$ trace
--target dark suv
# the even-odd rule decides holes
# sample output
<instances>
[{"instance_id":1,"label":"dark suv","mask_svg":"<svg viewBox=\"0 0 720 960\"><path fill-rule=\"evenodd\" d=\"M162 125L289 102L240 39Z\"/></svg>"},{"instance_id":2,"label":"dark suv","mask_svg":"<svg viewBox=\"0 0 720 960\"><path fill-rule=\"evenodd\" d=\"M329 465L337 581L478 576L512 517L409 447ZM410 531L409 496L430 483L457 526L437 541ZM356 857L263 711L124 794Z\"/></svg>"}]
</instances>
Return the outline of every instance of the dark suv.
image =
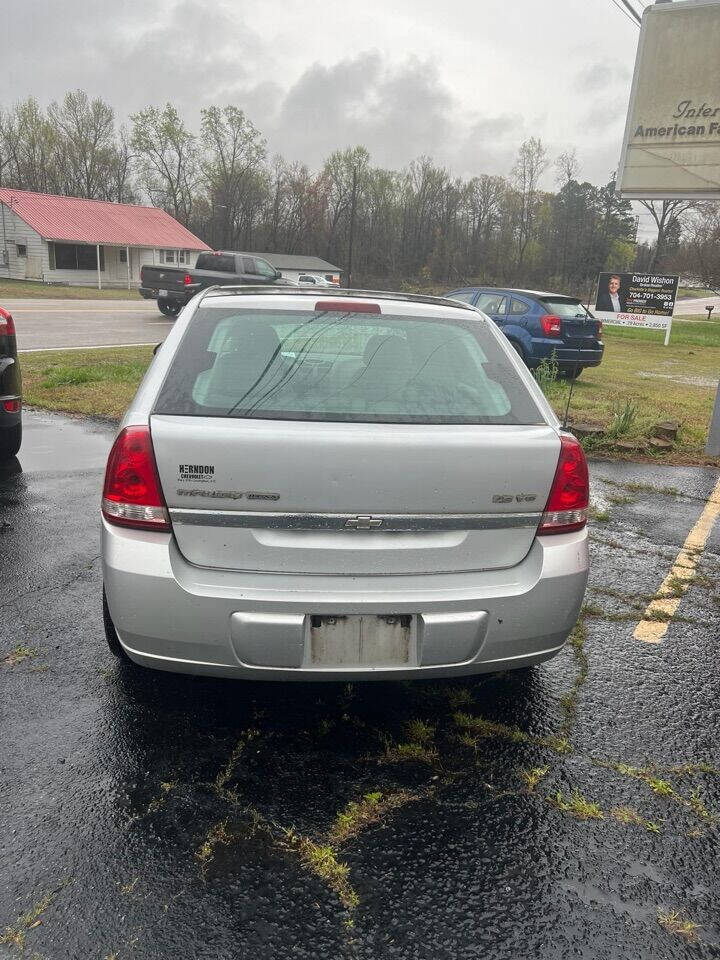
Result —
<instances>
[{"instance_id":1,"label":"dark suv","mask_svg":"<svg viewBox=\"0 0 720 960\"><path fill-rule=\"evenodd\" d=\"M0 460L12 458L19 451L21 443L21 379L18 359L14 321L10 313L0 307Z\"/></svg>"},{"instance_id":2,"label":"dark suv","mask_svg":"<svg viewBox=\"0 0 720 960\"><path fill-rule=\"evenodd\" d=\"M602 321L596 319L577 298L557 294L509 288L467 287L448 292L447 297L472 304L489 316L501 329L528 367L535 369L543 359L555 359L561 376L577 377L585 367L598 366L603 358Z\"/></svg>"}]
</instances>

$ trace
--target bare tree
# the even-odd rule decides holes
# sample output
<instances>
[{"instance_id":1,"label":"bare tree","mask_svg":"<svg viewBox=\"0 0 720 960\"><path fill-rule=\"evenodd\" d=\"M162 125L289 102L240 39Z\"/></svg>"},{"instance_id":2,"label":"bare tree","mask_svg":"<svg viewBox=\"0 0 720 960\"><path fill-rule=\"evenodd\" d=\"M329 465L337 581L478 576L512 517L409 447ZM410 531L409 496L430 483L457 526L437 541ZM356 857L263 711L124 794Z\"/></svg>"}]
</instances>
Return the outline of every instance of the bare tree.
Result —
<instances>
[{"instance_id":1,"label":"bare tree","mask_svg":"<svg viewBox=\"0 0 720 960\"><path fill-rule=\"evenodd\" d=\"M189 132L173 106L168 103L162 110L156 107L149 107L130 117L133 124L131 145L137 154L142 182L152 201L168 210L177 219L187 224L191 217L194 198L199 176L199 171L195 136Z\"/></svg>"},{"instance_id":2,"label":"bare tree","mask_svg":"<svg viewBox=\"0 0 720 960\"><path fill-rule=\"evenodd\" d=\"M516 271L519 276L522 270L527 247L533 233L537 208L539 180L547 167L548 162L545 148L539 138L531 137L521 145L512 173L512 181L517 194L518 206L517 241L517 255Z\"/></svg>"},{"instance_id":3,"label":"bare tree","mask_svg":"<svg viewBox=\"0 0 720 960\"><path fill-rule=\"evenodd\" d=\"M684 215L698 206L695 200L664 200L660 201L646 200L640 200L640 204L651 214L657 229L657 235L656 242L649 266L650 271L655 269L665 256L668 237L673 232L679 232L682 226Z\"/></svg>"}]
</instances>

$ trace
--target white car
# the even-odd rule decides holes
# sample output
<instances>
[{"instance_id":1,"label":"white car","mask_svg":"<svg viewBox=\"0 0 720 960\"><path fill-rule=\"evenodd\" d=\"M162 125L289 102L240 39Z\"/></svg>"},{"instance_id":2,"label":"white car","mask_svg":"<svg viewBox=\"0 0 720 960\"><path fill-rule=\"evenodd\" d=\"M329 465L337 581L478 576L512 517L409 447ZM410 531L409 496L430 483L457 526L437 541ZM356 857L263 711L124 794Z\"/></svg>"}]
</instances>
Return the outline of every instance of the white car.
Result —
<instances>
[{"instance_id":1,"label":"white car","mask_svg":"<svg viewBox=\"0 0 720 960\"><path fill-rule=\"evenodd\" d=\"M313 286L336 287L339 285L332 282L322 275L310 274L300 274L297 281L300 286Z\"/></svg>"},{"instance_id":2,"label":"white car","mask_svg":"<svg viewBox=\"0 0 720 960\"><path fill-rule=\"evenodd\" d=\"M457 301L406 295L272 288L211 288L189 303L156 355L122 423L108 460L102 503L102 552L106 636L112 652L139 665L180 672L268 680L409 678L466 675L532 665L558 654L575 623L588 579L588 472L582 448L561 426L535 381L490 319L473 307Z\"/></svg>"}]
</instances>

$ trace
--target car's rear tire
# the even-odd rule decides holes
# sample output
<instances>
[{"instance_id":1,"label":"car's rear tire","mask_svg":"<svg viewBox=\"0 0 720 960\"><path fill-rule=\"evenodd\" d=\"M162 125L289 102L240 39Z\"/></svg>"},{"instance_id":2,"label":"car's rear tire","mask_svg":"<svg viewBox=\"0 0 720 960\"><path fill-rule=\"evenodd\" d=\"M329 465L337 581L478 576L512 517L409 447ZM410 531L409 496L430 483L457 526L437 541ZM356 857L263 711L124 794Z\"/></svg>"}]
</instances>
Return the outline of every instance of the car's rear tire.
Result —
<instances>
[{"instance_id":1,"label":"car's rear tire","mask_svg":"<svg viewBox=\"0 0 720 960\"><path fill-rule=\"evenodd\" d=\"M133 663L121 645L110 614L104 587L103 586L102 597L103 621L106 640L111 653L125 664L132 665Z\"/></svg>"},{"instance_id":2,"label":"car's rear tire","mask_svg":"<svg viewBox=\"0 0 720 960\"><path fill-rule=\"evenodd\" d=\"M19 423L13 427L8 429L0 430L0 460L10 459L18 454L20 449L22 440L22 425Z\"/></svg>"},{"instance_id":3,"label":"car's rear tire","mask_svg":"<svg viewBox=\"0 0 720 960\"><path fill-rule=\"evenodd\" d=\"M180 313L181 305L169 300L162 298L158 298L157 303L160 312L169 317L175 317Z\"/></svg>"},{"instance_id":4,"label":"car's rear tire","mask_svg":"<svg viewBox=\"0 0 720 960\"><path fill-rule=\"evenodd\" d=\"M527 364L524 348L517 342L513 340L508 340L511 346L519 356L523 363Z\"/></svg>"}]
</instances>

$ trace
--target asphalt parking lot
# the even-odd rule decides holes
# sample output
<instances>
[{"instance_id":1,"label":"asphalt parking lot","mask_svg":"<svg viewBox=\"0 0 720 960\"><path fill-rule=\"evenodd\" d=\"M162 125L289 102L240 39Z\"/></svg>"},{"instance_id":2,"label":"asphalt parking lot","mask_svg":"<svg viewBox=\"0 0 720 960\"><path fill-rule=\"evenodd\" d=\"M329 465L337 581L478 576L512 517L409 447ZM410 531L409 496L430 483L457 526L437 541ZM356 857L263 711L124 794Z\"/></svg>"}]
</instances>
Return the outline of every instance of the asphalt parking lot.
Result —
<instances>
[{"instance_id":1,"label":"asphalt parking lot","mask_svg":"<svg viewBox=\"0 0 720 960\"><path fill-rule=\"evenodd\" d=\"M2 306L11 312L16 322L19 351L113 345L154 344L163 340L174 323L159 312L155 302L137 299L127 300L84 300L72 301L60 299L7 299L2 301Z\"/></svg>"},{"instance_id":2,"label":"asphalt parking lot","mask_svg":"<svg viewBox=\"0 0 720 960\"><path fill-rule=\"evenodd\" d=\"M0 838L0 958L294 958L642 958L717 957L720 950L718 830L720 823L719 609L720 529L707 502L719 482L715 469L593 463L592 580L583 617L563 655L526 674L507 673L471 681L342 685L258 685L124 669L110 656L102 636L98 523L100 482L113 431L103 426L30 412L21 457L0 474L0 759L3 799ZM669 623L652 601L662 582L679 603ZM684 543L701 518L708 518L707 544Z\"/></svg>"}]
</instances>

